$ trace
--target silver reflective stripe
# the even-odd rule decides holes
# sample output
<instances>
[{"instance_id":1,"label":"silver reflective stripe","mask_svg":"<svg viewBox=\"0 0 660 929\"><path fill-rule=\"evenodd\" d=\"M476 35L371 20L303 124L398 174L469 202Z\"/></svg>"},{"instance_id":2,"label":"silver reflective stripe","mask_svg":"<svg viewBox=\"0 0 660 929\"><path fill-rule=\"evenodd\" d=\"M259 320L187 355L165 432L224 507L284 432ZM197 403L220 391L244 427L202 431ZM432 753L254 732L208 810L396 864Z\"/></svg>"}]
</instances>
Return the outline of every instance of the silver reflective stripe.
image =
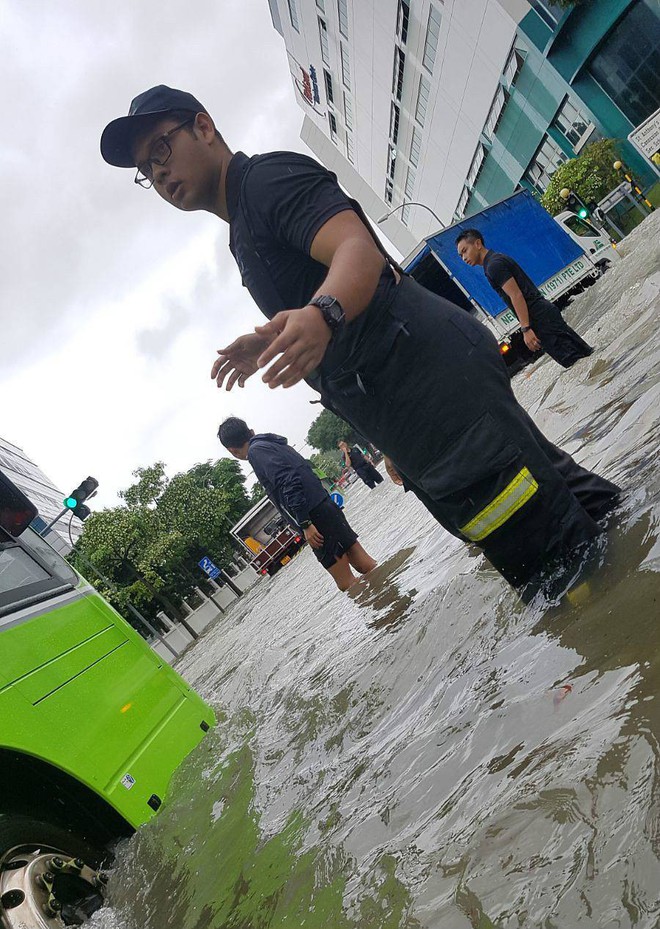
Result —
<instances>
[{"instance_id":1,"label":"silver reflective stripe","mask_svg":"<svg viewBox=\"0 0 660 929\"><path fill-rule=\"evenodd\" d=\"M494 500L467 524L459 529L470 541L481 541L501 526L529 500L538 490L538 484L529 471L525 466Z\"/></svg>"}]
</instances>

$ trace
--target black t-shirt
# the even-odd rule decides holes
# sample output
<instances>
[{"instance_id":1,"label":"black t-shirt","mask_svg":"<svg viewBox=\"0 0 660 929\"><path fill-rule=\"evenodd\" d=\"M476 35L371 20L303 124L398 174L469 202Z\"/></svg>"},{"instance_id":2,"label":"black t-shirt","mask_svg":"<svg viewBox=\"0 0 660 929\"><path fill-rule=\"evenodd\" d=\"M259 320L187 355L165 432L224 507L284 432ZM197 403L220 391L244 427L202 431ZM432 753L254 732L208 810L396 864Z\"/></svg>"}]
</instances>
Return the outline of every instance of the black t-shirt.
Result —
<instances>
[{"instance_id":1,"label":"black t-shirt","mask_svg":"<svg viewBox=\"0 0 660 929\"><path fill-rule=\"evenodd\" d=\"M368 463L364 455L359 447L354 445L354 446L350 448L349 455L352 467L355 469L362 467Z\"/></svg>"},{"instance_id":2,"label":"black t-shirt","mask_svg":"<svg viewBox=\"0 0 660 929\"><path fill-rule=\"evenodd\" d=\"M355 210L355 205L339 186L335 176L309 157L289 152L279 152L249 157L239 151L232 157L227 174L227 199L230 222L230 247L239 267L244 284L263 313L270 318L282 309L295 309L306 305L320 286L328 271L327 267L313 259L310 254L312 242L320 228L333 216L345 210ZM352 322L350 328L361 328ZM239 221L242 215L247 223Z\"/></svg>"},{"instance_id":3,"label":"black t-shirt","mask_svg":"<svg viewBox=\"0 0 660 929\"><path fill-rule=\"evenodd\" d=\"M545 299L534 283L518 264L509 256L489 250L485 257L483 266L486 277L491 285L512 310L513 306L511 299L502 288L503 284L513 277L522 292L528 306L540 300Z\"/></svg>"}]
</instances>

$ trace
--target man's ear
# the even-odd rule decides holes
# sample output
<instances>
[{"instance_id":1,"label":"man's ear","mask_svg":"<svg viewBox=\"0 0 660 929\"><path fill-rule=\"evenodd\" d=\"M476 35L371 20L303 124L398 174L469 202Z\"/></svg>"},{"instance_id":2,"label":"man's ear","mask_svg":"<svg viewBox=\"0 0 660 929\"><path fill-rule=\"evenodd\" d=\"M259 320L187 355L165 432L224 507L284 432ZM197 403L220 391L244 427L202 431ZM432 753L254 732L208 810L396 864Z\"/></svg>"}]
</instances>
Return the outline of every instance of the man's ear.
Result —
<instances>
[{"instance_id":1,"label":"man's ear","mask_svg":"<svg viewBox=\"0 0 660 929\"><path fill-rule=\"evenodd\" d=\"M216 131L214 123L211 117L202 111L195 116L194 129L200 134L204 140L209 141L216 137Z\"/></svg>"}]
</instances>

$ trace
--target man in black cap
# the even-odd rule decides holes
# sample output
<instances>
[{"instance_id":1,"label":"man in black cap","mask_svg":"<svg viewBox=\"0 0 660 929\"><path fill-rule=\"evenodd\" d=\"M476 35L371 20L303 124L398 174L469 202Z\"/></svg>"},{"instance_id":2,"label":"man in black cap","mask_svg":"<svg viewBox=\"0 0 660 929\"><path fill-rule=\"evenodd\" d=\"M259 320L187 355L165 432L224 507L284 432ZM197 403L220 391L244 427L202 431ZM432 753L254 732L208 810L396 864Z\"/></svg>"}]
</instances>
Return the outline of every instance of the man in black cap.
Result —
<instances>
[{"instance_id":1,"label":"man in black cap","mask_svg":"<svg viewBox=\"0 0 660 929\"><path fill-rule=\"evenodd\" d=\"M487 248L478 229L473 228L462 230L455 241L459 255L470 266L482 266L488 282L515 313L520 323L525 343L530 351L536 352L542 349L559 364L565 368L571 367L576 361L593 353L593 348L566 323L556 305L546 299L526 273L511 257Z\"/></svg>"},{"instance_id":2,"label":"man in black cap","mask_svg":"<svg viewBox=\"0 0 660 929\"><path fill-rule=\"evenodd\" d=\"M134 180L183 211L208 210L230 224L230 247L247 288L269 322L221 349L210 373L219 386L240 386L262 367L268 387L290 387L304 379L321 394L322 401L394 462L406 488L413 491L447 530L465 542L474 542L512 585L521 588L536 580L570 550L582 549L603 532L597 521L614 505L619 488L583 468L547 440L516 401L497 344L487 329L464 311L415 283L387 256L358 203L341 191L335 176L311 158L285 151L252 157L230 151L204 107L189 94L160 85L134 98L128 116L112 121L104 131L100 147L106 162L138 169Z\"/></svg>"}]
</instances>

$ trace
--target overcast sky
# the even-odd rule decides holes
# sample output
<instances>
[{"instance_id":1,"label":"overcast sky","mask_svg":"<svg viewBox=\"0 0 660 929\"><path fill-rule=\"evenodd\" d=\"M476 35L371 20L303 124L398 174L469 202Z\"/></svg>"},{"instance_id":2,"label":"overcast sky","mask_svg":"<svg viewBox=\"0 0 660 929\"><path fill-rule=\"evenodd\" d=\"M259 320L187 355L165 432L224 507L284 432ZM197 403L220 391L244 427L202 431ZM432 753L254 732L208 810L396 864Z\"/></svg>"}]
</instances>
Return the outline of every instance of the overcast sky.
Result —
<instances>
[{"instance_id":1,"label":"overcast sky","mask_svg":"<svg viewBox=\"0 0 660 929\"><path fill-rule=\"evenodd\" d=\"M99 154L99 135L108 121L127 112L131 97L161 82L193 92L214 117L230 147L252 153L285 148L306 151L298 136L303 114L295 103L283 42L272 26L266 0L53 0L0 0L3 103L1 123L2 211L0 367L0 435L24 449L65 492L90 473L100 480L98 505L112 505L134 469L164 459L169 475L222 453L216 437L217 424L228 415L241 415L258 431L278 431L299 445L320 408L308 404L315 394L304 385L270 392L256 375L243 390L219 391L208 376L217 349L263 320L241 283L228 247L228 226L208 214L176 212L154 193L134 186L132 171L106 166Z\"/></svg>"}]
</instances>

